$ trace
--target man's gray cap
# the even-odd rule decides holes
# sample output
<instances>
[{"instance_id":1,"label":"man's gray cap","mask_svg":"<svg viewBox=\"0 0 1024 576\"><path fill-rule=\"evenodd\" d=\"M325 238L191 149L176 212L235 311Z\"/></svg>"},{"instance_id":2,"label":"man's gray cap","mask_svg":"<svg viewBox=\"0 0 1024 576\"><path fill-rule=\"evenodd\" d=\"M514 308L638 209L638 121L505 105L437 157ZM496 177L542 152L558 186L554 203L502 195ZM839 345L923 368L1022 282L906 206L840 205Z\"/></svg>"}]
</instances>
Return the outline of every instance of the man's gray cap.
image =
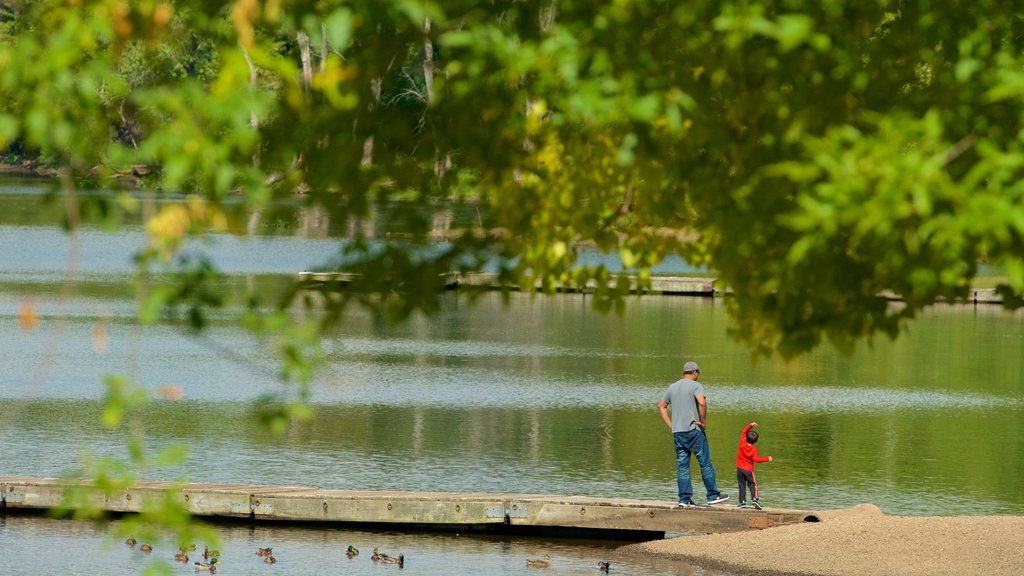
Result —
<instances>
[{"instance_id":1,"label":"man's gray cap","mask_svg":"<svg viewBox=\"0 0 1024 576\"><path fill-rule=\"evenodd\" d=\"M689 361L684 364L683 372L686 373L696 372L699 371L699 367L697 363L692 361Z\"/></svg>"}]
</instances>

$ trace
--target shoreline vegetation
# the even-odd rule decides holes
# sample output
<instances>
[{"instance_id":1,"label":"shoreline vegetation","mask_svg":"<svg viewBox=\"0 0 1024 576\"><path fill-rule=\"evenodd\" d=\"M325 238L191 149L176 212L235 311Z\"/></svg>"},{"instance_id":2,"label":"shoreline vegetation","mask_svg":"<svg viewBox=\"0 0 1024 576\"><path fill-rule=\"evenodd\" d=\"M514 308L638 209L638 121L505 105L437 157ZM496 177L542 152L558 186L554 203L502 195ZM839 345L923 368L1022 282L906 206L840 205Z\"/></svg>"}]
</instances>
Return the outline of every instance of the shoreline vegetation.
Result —
<instances>
[{"instance_id":1,"label":"shoreline vegetation","mask_svg":"<svg viewBox=\"0 0 1024 576\"><path fill-rule=\"evenodd\" d=\"M19 163L8 163L0 162L0 175L6 175L30 178L49 179L60 179L61 172L60 168L42 163L35 160L25 160ZM142 183L144 178L148 177L152 172L150 166L132 166L128 171L115 172L113 178L118 185L126 187L139 187Z\"/></svg>"},{"instance_id":2,"label":"shoreline vegetation","mask_svg":"<svg viewBox=\"0 0 1024 576\"><path fill-rule=\"evenodd\" d=\"M850 576L868 574L879 576L921 576L943 574L984 574L991 576L1019 574L1024 562L1024 516L888 516L872 504L862 504L852 508L817 512L820 522L793 524L752 531L679 537L624 546L618 550L626 554L650 555L682 561L707 569L743 576Z\"/></svg>"},{"instance_id":3,"label":"shoreline vegetation","mask_svg":"<svg viewBox=\"0 0 1024 576\"><path fill-rule=\"evenodd\" d=\"M45 178L53 178L59 176L59 170L53 167L44 165L34 161L27 160L21 163L0 163L0 174L4 174L20 176L27 176Z\"/></svg>"}]
</instances>

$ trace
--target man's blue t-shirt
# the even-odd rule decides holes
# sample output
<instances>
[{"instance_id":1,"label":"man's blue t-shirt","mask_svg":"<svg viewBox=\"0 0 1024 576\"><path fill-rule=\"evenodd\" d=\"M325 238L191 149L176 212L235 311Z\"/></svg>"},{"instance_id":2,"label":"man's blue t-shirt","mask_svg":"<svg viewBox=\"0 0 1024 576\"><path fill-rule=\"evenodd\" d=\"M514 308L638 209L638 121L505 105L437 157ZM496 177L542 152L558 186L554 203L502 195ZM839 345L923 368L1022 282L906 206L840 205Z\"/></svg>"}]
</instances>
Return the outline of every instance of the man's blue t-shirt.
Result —
<instances>
[{"instance_id":1,"label":"man's blue t-shirt","mask_svg":"<svg viewBox=\"0 0 1024 576\"><path fill-rule=\"evenodd\" d=\"M699 426L695 423L700 421L696 396L704 396L704 391L701 382L684 378L672 383L663 396L663 400L671 406L672 433L691 430Z\"/></svg>"}]
</instances>

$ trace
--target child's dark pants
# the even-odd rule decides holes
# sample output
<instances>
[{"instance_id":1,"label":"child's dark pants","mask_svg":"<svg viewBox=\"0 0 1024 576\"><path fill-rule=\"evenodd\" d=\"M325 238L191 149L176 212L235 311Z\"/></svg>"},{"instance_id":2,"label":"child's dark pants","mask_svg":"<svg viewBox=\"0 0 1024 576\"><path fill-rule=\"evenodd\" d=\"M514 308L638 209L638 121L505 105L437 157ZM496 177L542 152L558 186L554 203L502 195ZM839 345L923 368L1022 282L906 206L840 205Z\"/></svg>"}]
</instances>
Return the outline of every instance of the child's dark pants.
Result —
<instances>
[{"instance_id":1,"label":"child's dark pants","mask_svg":"<svg viewBox=\"0 0 1024 576\"><path fill-rule=\"evenodd\" d=\"M747 486L750 486L751 497L755 499L758 498L757 486L753 472L741 468L737 468L737 479L739 487L739 501L742 502L746 501L746 496Z\"/></svg>"}]
</instances>

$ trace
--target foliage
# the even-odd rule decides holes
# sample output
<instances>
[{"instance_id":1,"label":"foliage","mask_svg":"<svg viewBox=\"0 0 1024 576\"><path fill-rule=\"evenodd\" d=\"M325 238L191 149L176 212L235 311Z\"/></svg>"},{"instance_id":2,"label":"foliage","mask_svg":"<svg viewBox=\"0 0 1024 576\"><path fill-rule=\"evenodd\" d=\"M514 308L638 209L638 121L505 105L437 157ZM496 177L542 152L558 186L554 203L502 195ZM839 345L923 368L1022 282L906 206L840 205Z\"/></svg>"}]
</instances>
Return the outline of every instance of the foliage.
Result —
<instances>
[{"instance_id":1,"label":"foliage","mask_svg":"<svg viewBox=\"0 0 1024 576\"><path fill-rule=\"evenodd\" d=\"M239 1L216 7L202 2L105 1L74 3L42 2L6 7L3 25L14 30L0 53L5 101L0 119L0 141L21 143L68 166L71 182L144 164L159 168L158 189L191 192L237 219L301 188L306 202L323 208L338 228L367 218L391 199L401 198L409 208L396 214L412 234L385 246L359 238L347 248L352 269L376 271L333 302L381 305L396 317L431 306L435 273L496 267L507 281L544 286L600 280L596 305L606 308L623 297L606 269L576 264L583 243L617 255L644 279L648 268L673 253L712 268L731 290L736 334L762 353L798 354L828 339L845 350L877 332L893 335L925 305L965 296L979 260L1004 268L1006 303L1015 304L1024 288L1019 129L1021 17L985 3L697 2L675 7L662 3L512 2L480 3ZM434 213L465 197L467 188L489 216L439 250L424 250ZM877 297L889 289L906 302L896 309ZM178 234L202 232L203 222Z\"/></svg>"}]
</instances>

